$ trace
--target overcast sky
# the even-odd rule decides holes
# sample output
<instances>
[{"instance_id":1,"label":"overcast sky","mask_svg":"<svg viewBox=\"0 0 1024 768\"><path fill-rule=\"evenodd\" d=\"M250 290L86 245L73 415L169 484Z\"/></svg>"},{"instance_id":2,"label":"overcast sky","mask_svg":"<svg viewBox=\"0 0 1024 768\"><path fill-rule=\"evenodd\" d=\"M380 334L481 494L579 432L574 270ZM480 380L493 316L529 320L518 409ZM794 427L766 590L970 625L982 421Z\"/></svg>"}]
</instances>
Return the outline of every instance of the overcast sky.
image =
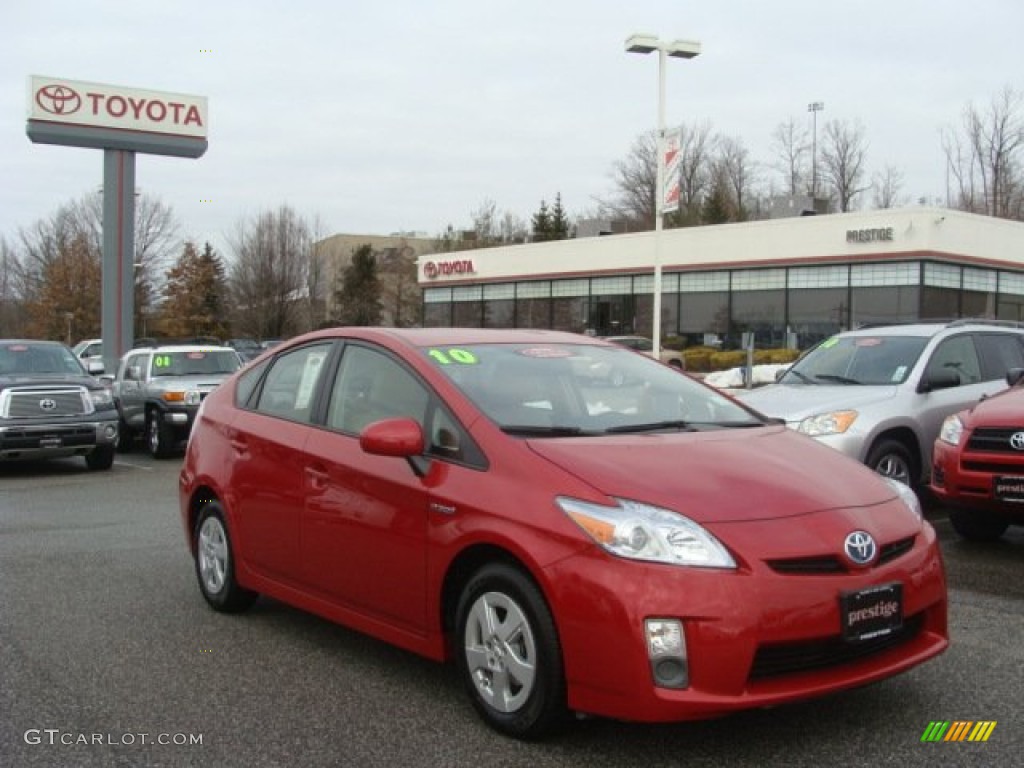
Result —
<instances>
[{"instance_id":1,"label":"overcast sky","mask_svg":"<svg viewBox=\"0 0 1024 768\"><path fill-rule=\"evenodd\" d=\"M890 165L903 172L907 198L944 199L946 179L941 131L958 127L967 104L985 108L1006 86L1024 91L1024 3L1019 0L777 0L410 0L313 2L309 0L4 0L0 5L0 235L13 243L19 229L51 215L58 206L97 189L102 181L102 151L32 144L25 135L30 74L206 96L209 100L209 150L198 160L138 155L137 186L174 208L183 236L225 248L239 221L286 203L306 217L320 216L326 233L386 234L408 230L435 236L449 224L462 229L485 200L528 221L541 202L560 194L570 215L586 213L611 192L611 168L657 120L657 57L626 54L623 41L635 31L702 42L701 57L667 62L667 123L707 121L715 131L742 139L766 177L778 181L771 151L771 132L791 117L811 125L808 102L823 101L817 133L829 119L862 123L868 143L868 176Z\"/></svg>"}]
</instances>

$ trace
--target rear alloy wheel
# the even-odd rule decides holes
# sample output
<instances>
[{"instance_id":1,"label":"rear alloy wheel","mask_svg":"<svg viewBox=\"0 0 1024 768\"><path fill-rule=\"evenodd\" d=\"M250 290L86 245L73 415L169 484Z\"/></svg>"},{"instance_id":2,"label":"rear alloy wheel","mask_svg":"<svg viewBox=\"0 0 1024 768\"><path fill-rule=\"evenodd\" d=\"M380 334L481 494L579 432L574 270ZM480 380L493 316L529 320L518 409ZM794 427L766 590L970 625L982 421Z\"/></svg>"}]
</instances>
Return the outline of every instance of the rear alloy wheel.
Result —
<instances>
[{"instance_id":1,"label":"rear alloy wheel","mask_svg":"<svg viewBox=\"0 0 1024 768\"><path fill-rule=\"evenodd\" d=\"M204 505L197 522L194 545L196 574L203 597L215 610L223 612L240 612L250 607L257 597L257 593L239 586L235 579L233 549L224 518L223 510L219 502L211 501Z\"/></svg>"},{"instance_id":2,"label":"rear alloy wheel","mask_svg":"<svg viewBox=\"0 0 1024 768\"><path fill-rule=\"evenodd\" d=\"M1007 521L998 515L986 510L976 509L952 508L949 512L949 516L952 526L960 536L970 541L987 542L998 540L1005 532L1009 525Z\"/></svg>"},{"instance_id":3,"label":"rear alloy wheel","mask_svg":"<svg viewBox=\"0 0 1024 768\"><path fill-rule=\"evenodd\" d=\"M160 459L170 457L175 444L173 428L165 422L160 412L152 409L147 416L147 442L152 457Z\"/></svg>"},{"instance_id":4,"label":"rear alloy wheel","mask_svg":"<svg viewBox=\"0 0 1024 768\"><path fill-rule=\"evenodd\" d=\"M867 457L866 464L877 473L902 483L912 488L916 488L918 477L916 462L910 452L903 443L896 440L887 439L880 441L873 446Z\"/></svg>"},{"instance_id":5,"label":"rear alloy wheel","mask_svg":"<svg viewBox=\"0 0 1024 768\"><path fill-rule=\"evenodd\" d=\"M460 596L456 617L457 639L456 659L461 677L476 710L491 727L509 736L525 739L536 739L556 728L567 719L566 690L561 652L553 619L539 588L521 571L506 564L492 564L481 569L468 583Z\"/></svg>"},{"instance_id":6,"label":"rear alloy wheel","mask_svg":"<svg viewBox=\"0 0 1024 768\"><path fill-rule=\"evenodd\" d=\"M115 450L112 445L102 445L97 447L85 456L85 462L89 470L107 470L111 468L114 460Z\"/></svg>"}]
</instances>

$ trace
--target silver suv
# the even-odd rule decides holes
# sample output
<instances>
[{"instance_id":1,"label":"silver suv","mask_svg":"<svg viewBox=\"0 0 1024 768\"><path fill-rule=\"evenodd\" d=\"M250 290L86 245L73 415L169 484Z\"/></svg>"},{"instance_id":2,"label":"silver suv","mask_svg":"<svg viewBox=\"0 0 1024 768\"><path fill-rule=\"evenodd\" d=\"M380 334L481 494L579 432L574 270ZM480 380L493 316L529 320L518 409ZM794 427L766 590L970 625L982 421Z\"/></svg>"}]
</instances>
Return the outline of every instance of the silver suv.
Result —
<instances>
[{"instance_id":1,"label":"silver suv","mask_svg":"<svg viewBox=\"0 0 1024 768\"><path fill-rule=\"evenodd\" d=\"M190 345L174 345L130 350L122 359L111 385L120 420L118 448L125 450L131 446L135 435L145 434L148 449L155 458L169 457L179 443L187 439L202 399L232 373L241 367L242 362L234 349L224 346Z\"/></svg>"},{"instance_id":2,"label":"silver suv","mask_svg":"<svg viewBox=\"0 0 1024 768\"><path fill-rule=\"evenodd\" d=\"M783 374L776 384L738 394L742 401L766 415L784 419L788 426L821 441L868 465L879 473L918 488L928 479L933 445L946 416L976 403L981 398L1007 388L1006 375L1010 368L1024 367L1024 325L980 320L959 320L948 323L930 323L866 328L838 334L810 349Z\"/></svg>"}]
</instances>

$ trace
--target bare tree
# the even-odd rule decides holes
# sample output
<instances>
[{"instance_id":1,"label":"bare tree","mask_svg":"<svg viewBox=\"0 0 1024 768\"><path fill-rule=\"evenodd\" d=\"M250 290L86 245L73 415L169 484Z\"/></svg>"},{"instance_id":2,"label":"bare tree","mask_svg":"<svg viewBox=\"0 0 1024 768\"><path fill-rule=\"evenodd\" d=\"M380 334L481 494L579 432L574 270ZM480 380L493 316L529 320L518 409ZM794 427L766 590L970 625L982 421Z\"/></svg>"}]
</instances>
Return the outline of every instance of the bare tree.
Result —
<instances>
[{"instance_id":1,"label":"bare tree","mask_svg":"<svg viewBox=\"0 0 1024 768\"><path fill-rule=\"evenodd\" d=\"M796 118L790 117L787 121L779 124L772 134L772 151L775 157L775 167L782 173L788 194L794 196L803 193L805 188L804 180L807 175L807 157L811 149L807 128L797 122Z\"/></svg>"},{"instance_id":2,"label":"bare tree","mask_svg":"<svg viewBox=\"0 0 1024 768\"><path fill-rule=\"evenodd\" d=\"M732 208L731 221L745 221L750 217L749 210L751 200L754 196L753 187L756 175L756 167L741 139L725 136L718 140L718 153L715 165L718 173L726 184L730 193Z\"/></svg>"},{"instance_id":3,"label":"bare tree","mask_svg":"<svg viewBox=\"0 0 1024 768\"><path fill-rule=\"evenodd\" d=\"M869 187L862 186L867 145L863 127L858 123L852 124L845 121L833 120L826 123L821 154L822 174L834 193L839 211L846 212L851 210L854 198Z\"/></svg>"},{"instance_id":4,"label":"bare tree","mask_svg":"<svg viewBox=\"0 0 1024 768\"><path fill-rule=\"evenodd\" d=\"M906 200L902 194L903 182L903 174L896 166L889 165L882 171L875 174L872 181L873 199L873 204L876 209L889 209L905 204Z\"/></svg>"},{"instance_id":5,"label":"bare tree","mask_svg":"<svg viewBox=\"0 0 1024 768\"><path fill-rule=\"evenodd\" d=\"M677 225L692 225L700 222L701 210L704 198L710 189L715 175L713 152L717 141L712 132L710 123L706 121L691 127L682 125L680 176L679 211L672 217Z\"/></svg>"},{"instance_id":6,"label":"bare tree","mask_svg":"<svg viewBox=\"0 0 1024 768\"><path fill-rule=\"evenodd\" d=\"M252 221L239 223L232 244L234 258L229 267L230 283L234 304L236 332L260 338L279 338L295 334L300 326L300 314L312 259L313 246L309 225L289 206L283 205L275 211L261 213Z\"/></svg>"},{"instance_id":7,"label":"bare tree","mask_svg":"<svg viewBox=\"0 0 1024 768\"><path fill-rule=\"evenodd\" d=\"M951 181L956 184L954 205L964 210L1002 218L1024 219L1024 167L1021 162L1024 151L1024 95L1008 87L991 100L987 113L981 113L973 106L968 106L963 113L962 135L955 134L951 130L944 133L943 144Z\"/></svg>"},{"instance_id":8,"label":"bare tree","mask_svg":"<svg viewBox=\"0 0 1024 768\"><path fill-rule=\"evenodd\" d=\"M602 202L602 208L610 217L625 222L630 230L654 229L655 211L655 192L657 177L657 146L655 132L651 131L640 135L634 141L627 156L614 164L611 175L614 187L613 198Z\"/></svg>"}]
</instances>

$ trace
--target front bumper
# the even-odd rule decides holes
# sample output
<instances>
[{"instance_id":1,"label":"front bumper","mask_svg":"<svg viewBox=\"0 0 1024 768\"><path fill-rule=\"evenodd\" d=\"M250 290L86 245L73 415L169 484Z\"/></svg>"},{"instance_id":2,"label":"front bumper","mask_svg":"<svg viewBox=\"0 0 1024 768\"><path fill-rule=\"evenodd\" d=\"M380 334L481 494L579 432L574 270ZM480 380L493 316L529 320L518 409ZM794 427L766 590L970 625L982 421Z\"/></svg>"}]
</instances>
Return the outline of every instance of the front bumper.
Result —
<instances>
[{"instance_id":1,"label":"front bumper","mask_svg":"<svg viewBox=\"0 0 1024 768\"><path fill-rule=\"evenodd\" d=\"M878 681L907 670L944 651L948 644L946 583L941 556L933 528L926 524L899 556L877 567L839 573L777 572L763 562L745 562L735 571L688 568L623 561L595 549L556 564L547 573L564 653L570 707L580 712L637 721L671 721L714 717L740 710L803 700ZM841 639L840 593L895 582L903 586L903 630L880 643L853 648ZM680 619L684 625L690 681L685 690L655 687L642 633L646 618ZM752 543L776 526L799 527L793 520L749 525L741 537Z\"/></svg>"},{"instance_id":2,"label":"front bumper","mask_svg":"<svg viewBox=\"0 0 1024 768\"><path fill-rule=\"evenodd\" d=\"M14 461L86 455L101 446L113 446L117 443L118 427L116 413L111 411L113 418L84 420L72 423L52 424L29 424L0 426L0 461Z\"/></svg>"},{"instance_id":3,"label":"front bumper","mask_svg":"<svg viewBox=\"0 0 1024 768\"><path fill-rule=\"evenodd\" d=\"M937 441L934 448L930 490L940 502L952 506L996 512L1015 522L1024 522L1024 503L997 498L994 491L996 478L1024 477L1024 457L1011 454L969 454L941 441Z\"/></svg>"}]
</instances>

